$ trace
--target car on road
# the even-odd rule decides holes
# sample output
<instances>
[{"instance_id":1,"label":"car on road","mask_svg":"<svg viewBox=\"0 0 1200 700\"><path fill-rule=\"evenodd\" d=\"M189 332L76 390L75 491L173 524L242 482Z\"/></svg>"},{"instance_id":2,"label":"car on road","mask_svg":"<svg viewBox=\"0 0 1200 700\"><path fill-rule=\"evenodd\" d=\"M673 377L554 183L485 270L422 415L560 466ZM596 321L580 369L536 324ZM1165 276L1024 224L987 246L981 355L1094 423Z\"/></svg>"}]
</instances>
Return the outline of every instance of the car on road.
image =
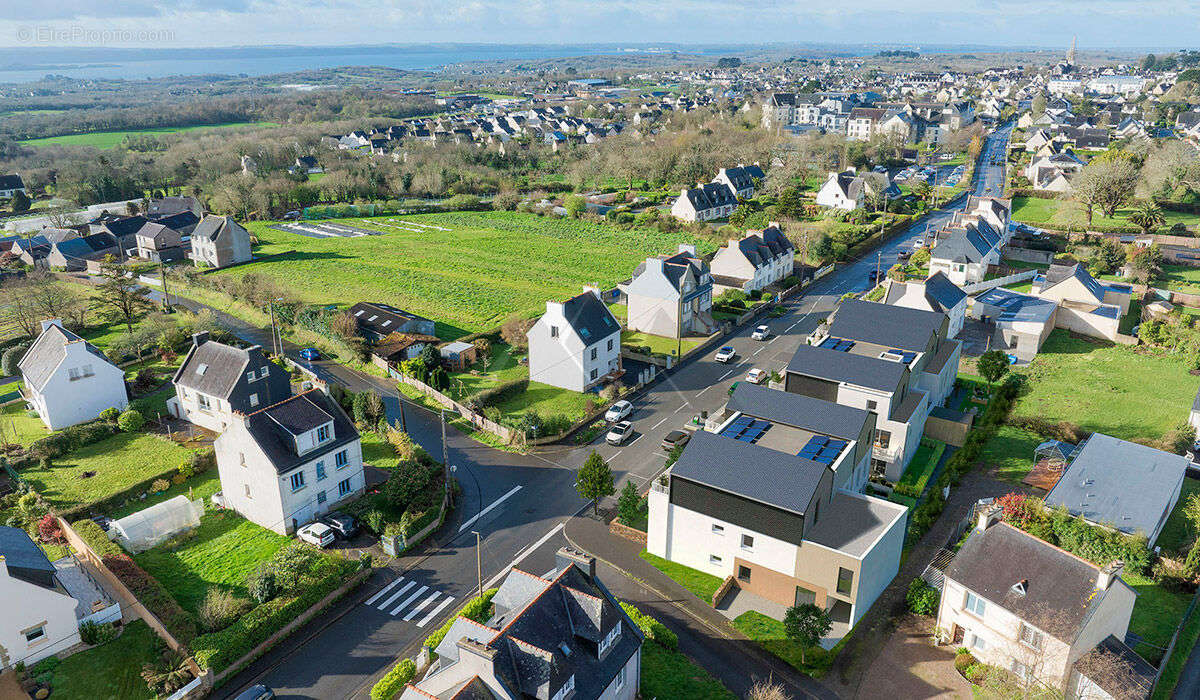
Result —
<instances>
[{"instance_id":1,"label":"car on road","mask_svg":"<svg viewBox=\"0 0 1200 700\"><path fill-rule=\"evenodd\" d=\"M752 332L752 339L760 341L765 340L769 337L771 332L769 326L765 325L760 325Z\"/></svg>"},{"instance_id":2,"label":"car on road","mask_svg":"<svg viewBox=\"0 0 1200 700\"><path fill-rule=\"evenodd\" d=\"M690 439L691 433L685 430L671 430L664 438L661 444L663 449L669 451L679 446L685 445Z\"/></svg>"},{"instance_id":3,"label":"car on road","mask_svg":"<svg viewBox=\"0 0 1200 700\"><path fill-rule=\"evenodd\" d=\"M729 346L724 346L718 350L715 356L715 361L722 363L728 363L733 360L737 353L733 347Z\"/></svg>"},{"instance_id":4,"label":"car on road","mask_svg":"<svg viewBox=\"0 0 1200 700\"><path fill-rule=\"evenodd\" d=\"M315 361L320 359L320 352L316 348L308 347L300 350L298 354L303 359L307 361Z\"/></svg>"},{"instance_id":5,"label":"car on road","mask_svg":"<svg viewBox=\"0 0 1200 700\"><path fill-rule=\"evenodd\" d=\"M753 384L760 384L766 381L769 376L765 370L757 368L753 368L748 373L745 380Z\"/></svg>"},{"instance_id":6,"label":"car on road","mask_svg":"<svg viewBox=\"0 0 1200 700\"><path fill-rule=\"evenodd\" d=\"M607 443L614 446L618 446L624 443L634 432L633 424L629 421L620 421L612 426L605 438Z\"/></svg>"},{"instance_id":7,"label":"car on road","mask_svg":"<svg viewBox=\"0 0 1200 700\"><path fill-rule=\"evenodd\" d=\"M331 528L334 532L336 537L347 540L352 539L359 531L358 523L354 517L347 514L335 511L324 516L319 521Z\"/></svg>"},{"instance_id":8,"label":"car on road","mask_svg":"<svg viewBox=\"0 0 1200 700\"><path fill-rule=\"evenodd\" d=\"M295 220L300 218L301 214L300 210L292 210L285 213L283 218L286 220Z\"/></svg>"},{"instance_id":9,"label":"car on road","mask_svg":"<svg viewBox=\"0 0 1200 700\"><path fill-rule=\"evenodd\" d=\"M869 271L868 278L869 282L874 283L878 281L882 278L882 273L878 268L874 268Z\"/></svg>"},{"instance_id":10,"label":"car on road","mask_svg":"<svg viewBox=\"0 0 1200 700\"><path fill-rule=\"evenodd\" d=\"M913 250L923 248L925 244L924 238L918 237L913 241L912 246Z\"/></svg>"},{"instance_id":11,"label":"car on road","mask_svg":"<svg viewBox=\"0 0 1200 700\"><path fill-rule=\"evenodd\" d=\"M606 412L604 417L606 421L611 422L621 421L632 413L633 407L631 403L627 400L619 400L610 407Z\"/></svg>"},{"instance_id":12,"label":"car on road","mask_svg":"<svg viewBox=\"0 0 1200 700\"><path fill-rule=\"evenodd\" d=\"M326 547L333 543L336 538L334 530L327 525L321 522L314 522L300 528L297 532L297 537L301 540L322 548Z\"/></svg>"},{"instance_id":13,"label":"car on road","mask_svg":"<svg viewBox=\"0 0 1200 700\"><path fill-rule=\"evenodd\" d=\"M233 700L273 700L276 696L272 689L262 684L252 686L236 696Z\"/></svg>"}]
</instances>

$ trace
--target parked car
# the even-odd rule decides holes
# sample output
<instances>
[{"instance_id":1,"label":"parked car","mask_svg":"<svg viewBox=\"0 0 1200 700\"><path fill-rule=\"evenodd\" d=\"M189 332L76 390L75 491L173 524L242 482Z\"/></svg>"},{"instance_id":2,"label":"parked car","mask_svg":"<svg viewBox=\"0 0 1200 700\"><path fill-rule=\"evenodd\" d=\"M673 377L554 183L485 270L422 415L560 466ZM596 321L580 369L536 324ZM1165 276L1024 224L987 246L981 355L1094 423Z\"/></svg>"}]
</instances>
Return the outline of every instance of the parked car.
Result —
<instances>
[{"instance_id":1,"label":"parked car","mask_svg":"<svg viewBox=\"0 0 1200 700\"><path fill-rule=\"evenodd\" d=\"M332 512L321 518L320 522L330 527L334 532L336 537L348 540L353 538L359 532L359 527L354 517L344 513L338 512Z\"/></svg>"},{"instance_id":2,"label":"parked car","mask_svg":"<svg viewBox=\"0 0 1200 700\"><path fill-rule=\"evenodd\" d=\"M605 439L608 444L618 446L624 443L634 432L633 425L630 421L620 421L612 426Z\"/></svg>"},{"instance_id":3,"label":"parked car","mask_svg":"<svg viewBox=\"0 0 1200 700\"><path fill-rule=\"evenodd\" d=\"M271 700L276 697L272 689L264 685L259 684L251 687L236 696L235 700Z\"/></svg>"},{"instance_id":4,"label":"parked car","mask_svg":"<svg viewBox=\"0 0 1200 700\"><path fill-rule=\"evenodd\" d=\"M769 376L766 371L758 368L753 368L748 373L745 380L753 384L760 384L766 381Z\"/></svg>"},{"instance_id":5,"label":"parked car","mask_svg":"<svg viewBox=\"0 0 1200 700\"><path fill-rule=\"evenodd\" d=\"M752 334L752 339L760 341L765 340L770 336L771 332L769 326L765 325L761 325L756 328Z\"/></svg>"},{"instance_id":6,"label":"parked car","mask_svg":"<svg viewBox=\"0 0 1200 700\"><path fill-rule=\"evenodd\" d=\"M631 414L633 409L631 402L624 400L619 400L609 408L604 417L606 421L611 422L619 421L625 418Z\"/></svg>"},{"instance_id":7,"label":"parked car","mask_svg":"<svg viewBox=\"0 0 1200 700\"><path fill-rule=\"evenodd\" d=\"M303 359L310 362L320 359L320 353L316 348L308 347L300 350L298 354Z\"/></svg>"},{"instance_id":8,"label":"parked car","mask_svg":"<svg viewBox=\"0 0 1200 700\"><path fill-rule=\"evenodd\" d=\"M674 448L686 444L690 439L691 433L685 430L671 430L664 438L661 444L663 449L669 451Z\"/></svg>"},{"instance_id":9,"label":"parked car","mask_svg":"<svg viewBox=\"0 0 1200 700\"><path fill-rule=\"evenodd\" d=\"M882 273L878 268L874 268L869 271L868 277L870 283L874 283L878 281L882 277Z\"/></svg>"},{"instance_id":10,"label":"parked car","mask_svg":"<svg viewBox=\"0 0 1200 700\"><path fill-rule=\"evenodd\" d=\"M299 219L302 213L298 210L293 210L285 213L283 218L286 220L292 220Z\"/></svg>"},{"instance_id":11,"label":"parked car","mask_svg":"<svg viewBox=\"0 0 1200 700\"><path fill-rule=\"evenodd\" d=\"M336 537L334 530L327 525L321 522L314 522L300 528L297 532L297 537L301 540L317 546L321 548L324 548L333 543Z\"/></svg>"},{"instance_id":12,"label":"parked car","mask_svg":"<svg viewBox=\"0 0 1200 700\"><path fill-rule=\"evenodd\" d=\"M725 346L719 349L715 357L715 361L722 363L729 363L736 355L735 349L731 346Z\"/></svg>"}]
</instances>

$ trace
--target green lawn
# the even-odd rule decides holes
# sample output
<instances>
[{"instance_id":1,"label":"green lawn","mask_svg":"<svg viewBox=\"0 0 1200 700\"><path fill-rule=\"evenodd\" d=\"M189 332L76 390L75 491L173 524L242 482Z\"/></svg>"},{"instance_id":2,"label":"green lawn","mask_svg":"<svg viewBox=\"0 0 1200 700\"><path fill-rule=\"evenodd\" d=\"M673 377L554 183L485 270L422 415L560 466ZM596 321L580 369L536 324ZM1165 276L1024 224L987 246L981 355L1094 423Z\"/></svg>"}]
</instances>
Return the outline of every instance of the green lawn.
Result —
<instances>
[{"instance_id":1,"label":"green lawn","mask_svg":"<svg viewBox=\"0 0 1200 700\"><path fill-rule=\"evenodd\" d=\"M108 515L114 519L118 519L180 495L188 496L190 500L201 500L208 502L211 496L221 490L220 479L217 470L213 468L206 472L195 476L181 484L173 485L164 492L151 495L143 500L136 500L114 510Z\"/></svg>"},{"instance_id":2,"label":"green lawn","mask_svg":"<svg viewBox=\"0 0 1200 700\"><path fill-rule=\"evenodd\" d=\"M1136 351L1129 347L1074 338L1062 330L1054 330L1028 368L1030 391L1018 399L1012 414L1019 416L1036 416L1053 421L1070 421L1087 430L1102 432L1121 439L1158 438L1185 419L1195 396L1195 381L1183 355L1159 355Z\"/></svg>"},{"instance_id":3,"label":"green lawn","mask_svg":"<svg viewBox=\"0 0 1200 700\"><path fill-rule=\"evenodd\" d=\"M1185 478L1178 502L1166 522L1155 544L1162 548L1164 552L1176 552L1182 554L1190 547L1198 534L1183 513L1183 509L1189 495L1200 493L1200 480L1192 478Z\"/></svg>"},{"instance_id":4,"label":"green lawn","mask_svg":"<svg viewBox=\"0 0 1200 700\"><path fill-rule=\"evenodd\" d=\"M1171 696L1183 667L1186 661L1200 637L1200 612L1193 611L1180 634L1172 654L1165 666L1152 696L1152 700L1168 700Z\"/></svg>"},{"instance_id":5,"label":"green lawn","mask_svg":"<svg viewBox=\"0 0 1200 700\"><path fill-rule=\"evenodd\" d=\"M1017 221L1038 225L1048 224L1061 227L1086 228L1087 224L1086 212L1079 203L1069 200L1016 197L1012 201L1012 218ZM1194 229L1200 221L1200 216L1183 212L1163 210L1164 221L1163 231L1177 223L1183 223ZM1097 209L1093 216L1093 223L1115 225L1131 225L1128 218L1134 208L1122 208L1117 210L1114 217L1104 217Z\"/></svg>"},{"instance_id":6,"label":"green lawn","mask_svg":"<svg viewBox=\"0 0 1200 700\"><path fill-rule=\"evenodd\" d=\"M629 276L634 268L649 255L676 251L678 244L696 242L690 235L643 228L622 229L613 225L508 212L457 212L453 213L338 220L342 224L378 230L386 235L317 239L267 228L267 224L254 223L248 227L260 240L255 254L279 256L217 273L227 275L257 274L270 277L309 303L349 305L366 299L389 303L439 321L438 336L450 338L496 326L514 312L532 315L543 313L546 300L561 300L580 293L584 284L613 285ZM701 246L701 253L712 251L712 243ZM422 228L412 223L449 229Z\"/></svg>"},{"instance_id":7,"label":"green lawn","mask_svg":"<svg viewBox=\"0 0 1200 700\"><path fill-rule=\"evenodd\" d=\"M650 346L652 354L667 355L685 354L707 340L707 338L688 337L681 340L634 331L621 331L621 342L623 346Z\"/></svg>"},{"instance_id":8,"label":"green lawn","mask_svg":"<svg viewBox=\"0 0 1200 700\"><path fill-rule=\"evenodd\" d=\"M26 446L37 440L50 434L44 423L35 415L31 416L25 408L25 403L23 401L0 408L0 442L13 442Z\"/></svg>"},{"instance_id":9,"label":"green lawn","mask_svg":"<svg viewBox=\"0 0 1200 700\"><path fill-rule=\"evenodd\" d=\"M722 583L722 579L718 577L656 556L644 550L639 556L704 601L711 604L712 598Z\"/></svg>"},{"instance_id":10,"label":"green lawn","mask_svg":"<svg viewBox=\"0 0 1200 700\"><path fill-rule=\"evenodd\" d=\"M167 472L179 466L189 456L189 451L165 439L143 433L121 433L54 460L48 468L36 466L22 470L21 476L53 506L64 507L101 500L124 490L137 483ZM92 476L83 477L87 472L94 472Z\"/></svg>"},{"instance_id":11,"label":"green lawn","mask_svg":"<svg viewBox=\"0 0 1200 700\"><path fill-rule=\"evenodd\" d=\"M133 557L138 564L163 584L185 610L195 613L210 588L217 587L229 590L242 597L248 597L245 581L247 575L289 542L288 538L246 520L231 510L206 512L198 529L177 548L167 548L165 543Z\"/></svg>"},{"instance_id":12,"label":"green lawn","mask_svg":"<svg viewBox=\"0 0 1200 700\"><path fill-rule=\"evenodd\" d=\"M946 443L928 438L921 438L919 447L898 483L913 488L919 493L923 493L946 448Z\"/></svg>"},{"instance_id":13,"label":"green lawn","mask_svg":"<svg viewBox=\"0 0 1200 700\"><path fill-rule=\"evenodd\" d=\"M253 127L257 128L279 126L275 123L263 121L255 122L239 122L216 125L206 125L186 127L166 127L150 129L117 131L92 132L51 137L21 141L22 145L33 146L61 145L70 146L90 146L103 149L111 149L123 143L127 137L149 136L196 131L233 128Z\"/></svg>"},{"instance_id":14,"label":"green lawn","mask_svg":"<svg viewBox=\"0 0 1200 700\"><path fill-rule=\"evenodd\" d=\"M561 414L567 416L572 422L583 419L587 412L590 401L596 398L594 394L576 392L537 382L530 382L526 391L496 405L504 416L516 416L532 409L543 415Z\"/></svg>"},{"instance_id":15,"label":"green lawn","mask_svg":"<svg viewBox=\"0 0 1200 700\"><path fill-rule=\"evenodd\" d=\"M801 646L787 638L782 622L755 611L747 611L733 620L733 626L748 637L757 642L770 652L804 673L820 676L828 669L833 657L831 653L818 646L805 650L804 662L801 658Z\"/></svg>"},{"instance_id":16,"label":"green lawn","mask_svg":"<svg viewBox=\"0 0 1200 700\"><path fill-rule=\"evenodd\" d=\"M63 660L53 671L51 683L54 698L65 700L92 700L96 698L119 698L131 700L151 699L155 697L140 676L142 665L154 660L159 641L144 620L137 620L128 624L119 637L103 645L74 654Z\"/></svg>"},{"instance_id":17,"label":"green lawn","mask_svg":"<svg viewBox=\"0 0 1200 700\"><path fill-rule=\"evenodd\" d=\"M984 446L980 459L987 468L995 468L997 477L1017 484L1027 475L1034 465L1034 449L1045 440L1031 432L1009 425L1001 425L997 432Z\"/></svg>"},{"instance_id":18,"label":"green lawn","mask_svg":"<svg viewBox=\"0 0 1200 700\"><path fill-rule=\"evenodd\" d=\"M518 360L525 353L517 352L509 345L501 343L490 346L491 361L485 372L482 360L478 361L465 372L450 374L450 395L460 399L496 385L528 377L528 366L520 364Z\"/></svg>"},{"instance_id":19,"label":"green lawn","mask_svg":"<svg viewBox=\"0 0 1200 700\"><path fill-rule=\"evenodd\" d=\"M1191 596L1185 593L1176 593L1168 591L1153 581L1127 572L1121 576L1138 594L1130 622L1129 630L1143 639L1145 643L1136 645L1135 651L1153 664L1157 666L1161 658L1162 651L1151 647L1166 648L1190 601Z\"/></svg>"},{"instance_id":20,"label":"green lawn","mask_svg":"<svg viewBox=\"0 0 1200 700\"><path fill-rule=\"evenodd\" d=\"M677 700L735 700L735 696L705 670L694 663L681 652L669 650L654 642L648 641L642 647L641 697Z\"/></svg>"}]
</instances>

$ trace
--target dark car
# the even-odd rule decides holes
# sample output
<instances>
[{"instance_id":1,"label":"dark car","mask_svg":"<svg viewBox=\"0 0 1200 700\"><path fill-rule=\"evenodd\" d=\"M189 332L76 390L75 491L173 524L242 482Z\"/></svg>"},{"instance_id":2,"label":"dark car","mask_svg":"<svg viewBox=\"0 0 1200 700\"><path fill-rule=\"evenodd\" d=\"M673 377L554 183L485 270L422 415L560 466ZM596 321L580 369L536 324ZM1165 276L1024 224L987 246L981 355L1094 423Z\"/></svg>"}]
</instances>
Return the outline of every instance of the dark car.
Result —
<instances>
[{"instance_id":1,"label":"dark car","mask_svg":"<svg viewBox=\"0 0 1200 700\"><path fill-rule=\"evenodd\" d=\"M236 696L235 700L270 700L276 697L272 689L264 685L259 684L251 687Z\"/></svg>"},{"instance_id":2,"label":"dark car","mask_svg":"<svg viewBox=\"0 0 1200 700\"><path fill-rule=\"evenodd\" d=\"M316 348L308 347L300 350L298 354L303 359L307 361L314 361L320 359L320 353Z\"/></svg>"},{"instance_id":3,"label":"dark car","mask_svg":"<svg viewBox=\"0 0 1200 700\"><path fill-rule=\"evenodd\" d=\"M688 431L680 430L671 430L664 438L661 444L663 448L668 451L682 445L685 445L690 439L691 435Z\"/></svg>"},{"instance_id":4,"label":"dark car","mask_svg":"<svg viewBox=\"0 0 1200 700\"><path fill-rule=\"evenodd\" d=\"M97 524L104 532L108 532L113 521L109 516L101 515L91 517L91 520Z\"/></svg>"},{"instance_id":5,"label":"dark car","mask_svg":"<svg viewBox=\"0 0 1200 700\"><path fill-rule=\"evenodd\" d=\"M899 251L898 258L899 261L905 261L909 260L912 256L912 252L908 250Z\"/></svg>"},{"instance_id":6,"label":"dark car","mask_svg":"<svg viewBox=\"0 0 1200 700\"><path fill-rule=\"evenodd\" d=\"M326 515L321 518L321 522L333 529L337 537L348 540L353 538L358 532L358 525L354 517L340 512L334 512Z\"/></svg>"},{"instance_id":7,"label":"dark car","mask_svg":"<svg viewBox=\"0 0 1200 700\"><path fill-rule=\"evenodd\" d=\"M876 282L880 279L881 275L880 270L876 269L870 269L868 276L869 282Z\"/></svg>"}]
</instances>

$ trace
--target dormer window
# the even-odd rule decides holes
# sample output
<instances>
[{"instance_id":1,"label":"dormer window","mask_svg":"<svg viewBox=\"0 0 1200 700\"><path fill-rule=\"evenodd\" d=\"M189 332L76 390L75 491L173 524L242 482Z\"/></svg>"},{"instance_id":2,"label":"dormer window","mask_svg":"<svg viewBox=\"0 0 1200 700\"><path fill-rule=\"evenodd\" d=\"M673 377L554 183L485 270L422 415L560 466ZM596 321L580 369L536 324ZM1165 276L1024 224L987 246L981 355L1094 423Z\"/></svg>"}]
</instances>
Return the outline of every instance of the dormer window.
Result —
<instances>
[{"instance_id":1,"label":"dormer window","mask_svg":"<svg viewBox=\"0 0 1200 700\"><path fill-rule=\"evenodd\" d=\"M1015 593L1022 596L1026 595L1027 589L1027 580L1022 580L1017 582L1012 585L1011 590Z\"/></svg>"},{"instance_id":2,"label":"dormer window","mask_svg":"<svg viewBox=\"0 0 1200 700\"><path fill-rule=\"evenodd\" d=\"M621 633L621 625L619 621L600 643L598 655L602 657L612 647L619 638Z\"/></svg>"},{"instance_id":3,"label":"dormer window","mask_svg":"<svg viewBox=\"0 0 1200 700\"><path fill-rule=\"evenodd\" d=\"M324 425L317 429L316 439L318 444L322 443L330 439L331 433L331 427L328 425Z\"/></svg>"},{"instance_id":4,"label":"dormer window","mask_svg":"<svg viewBox=\"0 0 1200 700\"><path fill-rule=\"evenodd\" d=\"M206 363L200 363L196 369L196 374L202 376L207 372L208 366Z\"/></svg>"},{"instance_id":5,"label":"dormer window","mask_svg":"<svg viewBox=\"0 0 1200 700\"><path fill-rule=\"evenodd\" d=\"M571 695L575 689L575 679L573 674L565 681L553 697L553 700L563 700Z\"/></svg>"}]
</instances>

